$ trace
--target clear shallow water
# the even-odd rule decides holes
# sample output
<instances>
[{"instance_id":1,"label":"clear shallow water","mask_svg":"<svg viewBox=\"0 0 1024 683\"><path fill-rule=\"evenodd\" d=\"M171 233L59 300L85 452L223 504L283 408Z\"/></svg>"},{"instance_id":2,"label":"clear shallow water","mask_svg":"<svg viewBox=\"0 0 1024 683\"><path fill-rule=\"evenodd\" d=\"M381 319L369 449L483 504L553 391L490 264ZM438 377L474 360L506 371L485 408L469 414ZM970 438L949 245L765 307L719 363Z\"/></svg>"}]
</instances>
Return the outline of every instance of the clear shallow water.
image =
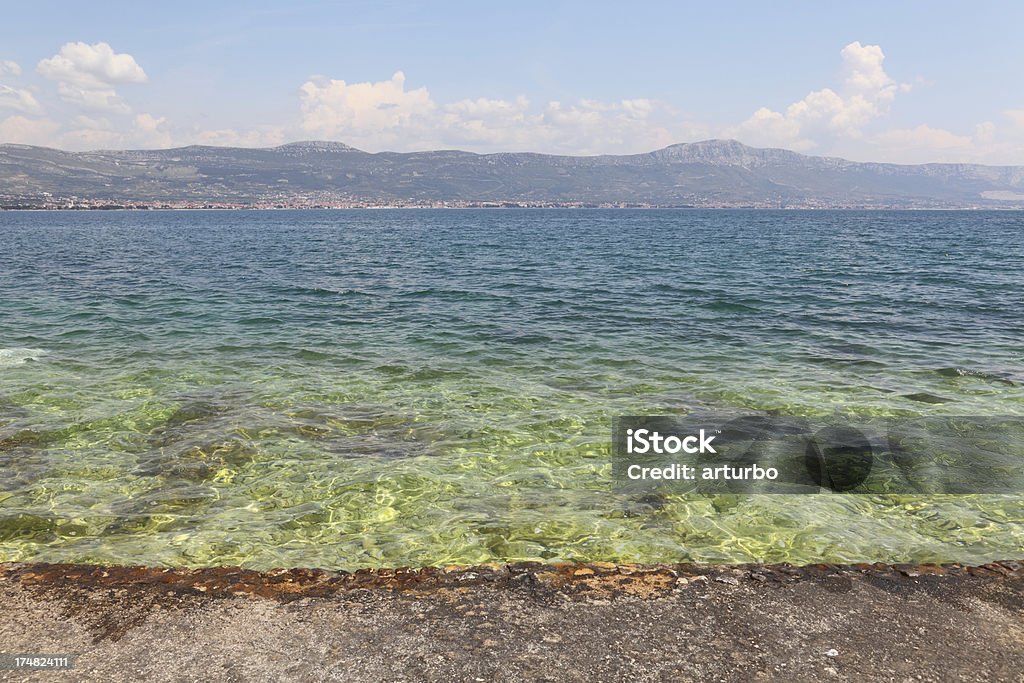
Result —
<instances>
[{"instance_id":1,"label":"clear shallow water","mask_svg":"<svg viewBox=\"0 0 1024 683\"><path fill-rule=\"evenodd\" d=\"M0 561L81 561L154 564L357 567L525 560L722 561L979 561L1024 555L1024 496L670 496L654 501L612 494L609 452L611 416L728 409L800 415L1023 415L1024 406L1024 214L1006 212L494 211L127 212L0 213Z\"/></svg>"}]
</instances>

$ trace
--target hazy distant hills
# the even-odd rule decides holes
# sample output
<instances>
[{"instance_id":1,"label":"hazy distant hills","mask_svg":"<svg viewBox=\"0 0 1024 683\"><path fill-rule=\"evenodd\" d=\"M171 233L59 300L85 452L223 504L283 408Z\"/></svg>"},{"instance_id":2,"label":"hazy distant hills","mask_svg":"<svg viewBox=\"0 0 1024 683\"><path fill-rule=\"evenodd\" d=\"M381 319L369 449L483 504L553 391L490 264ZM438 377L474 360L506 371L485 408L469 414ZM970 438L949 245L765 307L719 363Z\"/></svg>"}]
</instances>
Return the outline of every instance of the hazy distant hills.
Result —
<instances>
[{"instance_id":1,"label":"hazy distant hills","mask_svg":"<svg viewBox=\"0 0 1024 683\"><path fill-rule=\"evenodd\" d=\"M191 203L305 205L339 205L354 203L413 205L430 203L617 204L672 206L703 206L1024 208L1024 166L1000 167L966 164L904 165L850 162L842 159L807 156L780 149L757 149L727 139L675 145L646 154L579 157L521 153L477 154L459 151L400 153L369 153L335 142L302 142L264 149L195 146L168 150L71 152L19 145L0 145L0 205L8 208L93 203L132 204Z\"/></svg>"}]
</instances>

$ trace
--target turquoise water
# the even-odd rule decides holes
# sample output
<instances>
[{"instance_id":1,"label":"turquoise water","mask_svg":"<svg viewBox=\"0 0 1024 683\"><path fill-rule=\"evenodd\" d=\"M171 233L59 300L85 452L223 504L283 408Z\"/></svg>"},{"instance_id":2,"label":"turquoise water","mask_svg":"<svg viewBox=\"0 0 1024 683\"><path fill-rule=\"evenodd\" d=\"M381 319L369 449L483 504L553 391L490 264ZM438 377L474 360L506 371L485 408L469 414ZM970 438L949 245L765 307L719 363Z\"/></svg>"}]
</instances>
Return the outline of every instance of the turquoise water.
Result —
<instances>
[{"instance_id":1,"label":"turquoise water","mask_svg":"<svg viewBox=\"0 0 1024 683\"><path fill-rule=\"evenodd\" d=\"M1024 214L1017 212L846 212L554 210L404 211L134 212L0 212L0 560L204 565L362 567L528 560L717 561L976 561L1024 556L1024 496L666 496L653 500L612 493L609 452L611 416L718 410L799 415L1024 415Z\"/></svg>"}]
</instances>

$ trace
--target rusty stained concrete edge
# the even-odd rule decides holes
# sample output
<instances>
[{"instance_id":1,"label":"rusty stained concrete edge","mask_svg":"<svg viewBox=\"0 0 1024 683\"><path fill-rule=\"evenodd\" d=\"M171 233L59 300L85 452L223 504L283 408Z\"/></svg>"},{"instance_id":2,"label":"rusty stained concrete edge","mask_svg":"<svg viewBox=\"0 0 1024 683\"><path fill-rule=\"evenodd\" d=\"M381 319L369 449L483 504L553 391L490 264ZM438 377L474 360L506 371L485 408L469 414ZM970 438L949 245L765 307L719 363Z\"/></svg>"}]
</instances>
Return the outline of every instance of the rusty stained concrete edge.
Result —
<instances>
[{"instance_id":1,"label":"rusty stained concrete edge","mask_svg":"<svg viewBox=\"0 0 1024 683\"><path fill-rule=\"evenodd\" d=\"M307 598L325 598L359 589L426 594L453 589L470 590L476 587L512 588L522 587L584 597L601 593L602 597L627 596L654 598L668 594L675 588L698 582L717 582L735 585L746 582L774 584L821 580L839 576L859 576L912 581L924 576L932 580L981 581L1024 580L1024 560L991 562L983 565L939 564L818 564L802 566L779 564L704 565L700 564L627 564L604 562L547 564L530 562L468 566L380 569L361 569L353 572L300 568L259 571L237 567L177 568L31 563L0 563L0 588L5 583L43 591L54 589L118 589L136 592L213 599L247 596L287 602Z\"/></svg>"}]
</instances>

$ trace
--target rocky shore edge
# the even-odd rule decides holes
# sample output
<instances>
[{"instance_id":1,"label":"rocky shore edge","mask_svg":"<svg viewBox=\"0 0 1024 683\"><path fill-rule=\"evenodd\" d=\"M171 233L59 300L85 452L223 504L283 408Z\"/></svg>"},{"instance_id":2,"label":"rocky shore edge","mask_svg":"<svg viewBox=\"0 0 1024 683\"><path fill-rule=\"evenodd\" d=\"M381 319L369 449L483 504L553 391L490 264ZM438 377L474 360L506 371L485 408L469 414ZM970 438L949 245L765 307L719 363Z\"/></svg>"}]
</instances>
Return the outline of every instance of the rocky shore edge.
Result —
<instances>
[{"instance_id":1,"label":"rocky shore edge","mask_svg":"<svg viewBox=\"0 0 1024 683\"><path fill-rule=\"evenodd\" d=\"M784 584L803 581L824 581L848 576L887 581L909 580L934 582L940 579L957 577L962 581L988 581L1024 577L1024 560L1007 560L978 565L948 564L887 564L881 563L789 565L785 564L706 565L689 563L671 564L643 564L600 562L548 564L533 562L413 568L370 568L348 571L307 568L281 568L259 571L236 567L180 568L34 563L0 563L0 583L13 583L42 590L61 588L97 589L108 588L210 598L253 596L286 602L306 598L323 598L351 590L381 590L417 593L448 589L469 589L474 587L515 588L524 587L539 591L552 591L582 598L600 595L654 598L692 583L709 582L737 585L742 582Z\"/></svg>"},{"instance_id":2,"label":"rocky shore edge","mask_svg":"<svg viewBox=\"0 0 1024 683\"><path fill-rule=\"evenodd\" d=\"M580 681L815 681L819 680L980 681L1024 680L1024 561L1002 561L973 566L955 564L739 565L583 563L573 564L525 563L335 571L316 569L167 568L60 564L0 564L0 653L73 656L73 671L0 671L0 680L169 681L198 680L265 681Z\"/></svg>"}]
</instances>

